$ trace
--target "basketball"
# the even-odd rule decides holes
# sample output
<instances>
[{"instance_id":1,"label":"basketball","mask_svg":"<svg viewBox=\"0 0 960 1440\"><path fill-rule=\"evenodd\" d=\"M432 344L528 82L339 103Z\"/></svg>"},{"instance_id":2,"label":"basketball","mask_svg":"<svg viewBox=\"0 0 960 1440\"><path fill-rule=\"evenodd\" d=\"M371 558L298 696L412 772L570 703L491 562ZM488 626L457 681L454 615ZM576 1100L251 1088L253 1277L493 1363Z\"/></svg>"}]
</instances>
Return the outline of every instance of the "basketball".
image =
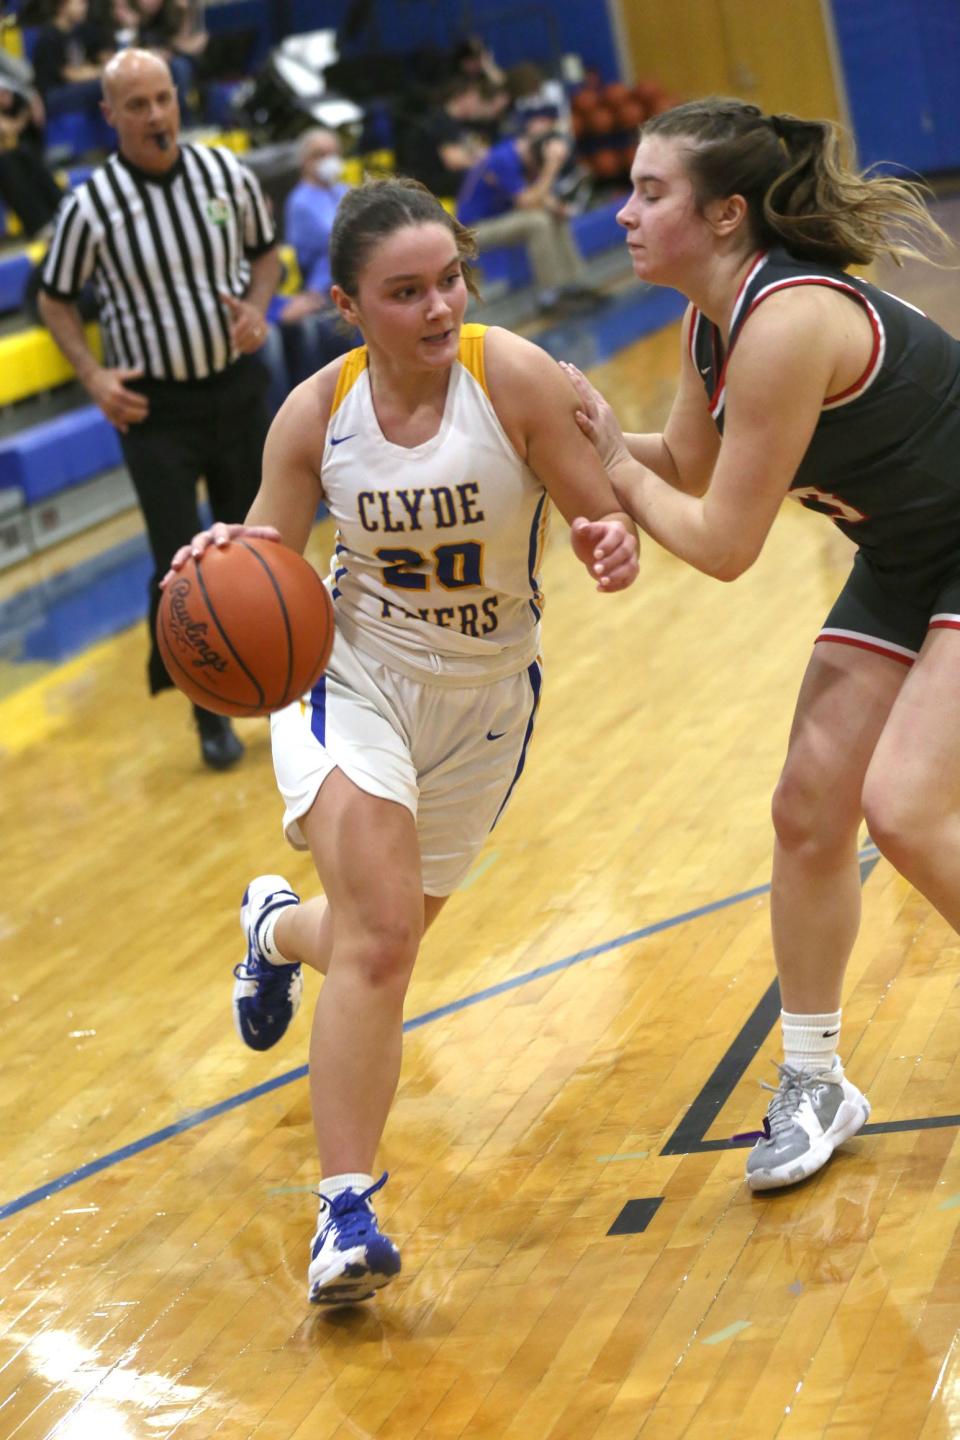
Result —
<instances>
[{"instance_id":1,"label":"basketball","mask_svg":"<svg viewBox=\"0 0 960 1440\"><path fill-rule=\"evenodd\" d=\"M221 548L211 545L199 559L190 558L163 590L157 620L158 646L171 679L193 703L231 718L263 716L281 709L309 691L328 663L335 632L333 603L326 587L308 560L278 542L242 537Z\"/></svg>"}]
</instances>

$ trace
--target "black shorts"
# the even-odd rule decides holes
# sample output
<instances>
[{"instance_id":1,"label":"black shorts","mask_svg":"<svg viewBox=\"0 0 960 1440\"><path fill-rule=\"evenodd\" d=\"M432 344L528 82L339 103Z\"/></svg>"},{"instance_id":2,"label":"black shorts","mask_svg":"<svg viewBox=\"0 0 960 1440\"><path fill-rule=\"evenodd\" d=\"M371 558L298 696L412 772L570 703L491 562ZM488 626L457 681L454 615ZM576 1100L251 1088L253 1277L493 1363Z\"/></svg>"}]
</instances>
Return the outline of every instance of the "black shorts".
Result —
<instances>
[{"instance_id":1,"label":"black shorts","mask_svg":"<svg viewBox=\"0 0 960 1440\"><path fill-rule=\"evenodd\" d=\"M916 658L929 628L960 628L960 560L919 584L916 576L911 576L909 585L900 585L880 575L862 552L858 552L851 572L816 640L848 644L879 652L910 666Z\"/></svg>"}]
</instances>

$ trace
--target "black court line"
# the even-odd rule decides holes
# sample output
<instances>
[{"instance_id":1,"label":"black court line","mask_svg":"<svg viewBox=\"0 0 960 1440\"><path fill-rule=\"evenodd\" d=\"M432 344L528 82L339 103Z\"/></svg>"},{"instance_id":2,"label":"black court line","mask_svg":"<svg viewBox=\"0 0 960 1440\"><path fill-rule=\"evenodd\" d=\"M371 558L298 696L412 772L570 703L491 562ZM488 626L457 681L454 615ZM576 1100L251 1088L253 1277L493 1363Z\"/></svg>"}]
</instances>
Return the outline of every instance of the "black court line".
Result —
<instances>
[{"instance_id":1,"label":"black court line","mask_svg":"<svg viewBox=\"0 0 960 1440\"><path fill-rule=\"evenodd\" d=\"M607 1232L608 1236L642 1233L648 1226L662 1202L663 1197L632 1199L625 1204Z\"/></svg>"}]
</instances>

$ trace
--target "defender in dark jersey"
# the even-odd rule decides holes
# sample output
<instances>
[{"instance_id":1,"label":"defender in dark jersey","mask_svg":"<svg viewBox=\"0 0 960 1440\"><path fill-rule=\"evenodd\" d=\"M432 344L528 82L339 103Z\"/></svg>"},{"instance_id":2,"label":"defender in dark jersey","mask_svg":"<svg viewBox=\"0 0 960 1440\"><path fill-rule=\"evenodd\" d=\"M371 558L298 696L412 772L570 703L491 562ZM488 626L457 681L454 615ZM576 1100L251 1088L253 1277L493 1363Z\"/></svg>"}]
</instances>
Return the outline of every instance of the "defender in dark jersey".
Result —
<instances>
[{"instance_id":1,"label":"defender in dark jersey","mask_svg":"<svg viewBox=\"0 0 960 1440\"><path fill-rule=\"evenodd\" d=\"M784 1054L780 1083L747 1164L747 1183L756 1190L788 1185L815 1172L870 1116L869 1102L844 1075L838 1052L842 980L859 924L858 830L864 817L881 852L960 930L956 857L960 794L960 741L955 722L960 690L960 344L913 307L846 271L883 255L917 254L920 239L944 241L915 187L891 177L864 177L845 164L833 125L768 115L739 100L712 99L676 107L644 125L632 172L634 192L618 216L639 278L679 289L690 301L683 329L680 387L663 435L623 435L607 404L573 366L566 367L582 398L581 426L599 447L622 504L658 543L705 573L732 581L754 562L786 494L829 516L858 547L850 577L825 622L803 680L786 761L773 803L776 837L771 898L773 940L781 987Z\"/></svg>"}]
</instances>

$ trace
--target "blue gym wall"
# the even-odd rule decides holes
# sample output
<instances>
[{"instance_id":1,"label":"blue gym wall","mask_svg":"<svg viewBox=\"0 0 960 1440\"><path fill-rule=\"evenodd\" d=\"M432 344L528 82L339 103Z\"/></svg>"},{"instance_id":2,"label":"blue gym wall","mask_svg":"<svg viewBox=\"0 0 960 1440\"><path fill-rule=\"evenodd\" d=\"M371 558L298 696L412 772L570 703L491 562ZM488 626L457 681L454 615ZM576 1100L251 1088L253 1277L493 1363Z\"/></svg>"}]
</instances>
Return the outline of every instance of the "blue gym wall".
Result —
<instances>
[{"instance_id":1,"label":"blue gym wall","mask_svg":"<svg viewBox=\"0 0 960 1440\"><path fill-rule=\"evenodd\" d=\"M859 157L863 164L893 161L921 172L934 173L960 168L960 0L833 0L832 9L853 127L857 138Z\"/></svg>"}]
</instances>

